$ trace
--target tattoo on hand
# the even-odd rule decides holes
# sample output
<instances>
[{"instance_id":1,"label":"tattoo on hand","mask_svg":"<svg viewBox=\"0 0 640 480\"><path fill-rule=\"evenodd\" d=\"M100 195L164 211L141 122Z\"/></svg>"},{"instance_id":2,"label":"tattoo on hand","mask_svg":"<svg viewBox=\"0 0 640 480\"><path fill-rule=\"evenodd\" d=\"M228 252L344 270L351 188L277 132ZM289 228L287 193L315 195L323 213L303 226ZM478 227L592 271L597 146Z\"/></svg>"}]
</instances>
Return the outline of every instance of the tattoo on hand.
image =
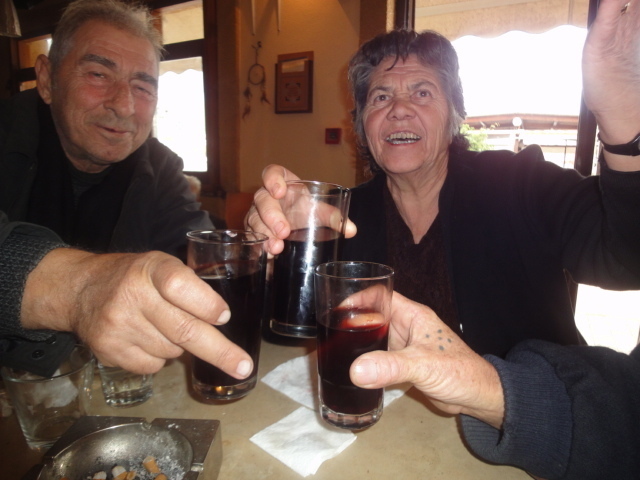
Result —
<instances>
[{"instance_id":1,"label":"tattoo on hand","mask_svg":"<svg viewBox=\"0 0 640 480\"><path fill-rule=\"evenodd\" d=\"M445 350L445 346L443 345L439 345L438 348L439 350L443 351ZM446 338L446 342L450 344L452 343L452 339L450 338ZM442 336L438 336L438 340L441 341L445 340ZM425 334L425 338L431 338L431 335L429 334ZM438 334L442 334L442 329L437 330L437 332Z\"/></svg>"}]
</instances>

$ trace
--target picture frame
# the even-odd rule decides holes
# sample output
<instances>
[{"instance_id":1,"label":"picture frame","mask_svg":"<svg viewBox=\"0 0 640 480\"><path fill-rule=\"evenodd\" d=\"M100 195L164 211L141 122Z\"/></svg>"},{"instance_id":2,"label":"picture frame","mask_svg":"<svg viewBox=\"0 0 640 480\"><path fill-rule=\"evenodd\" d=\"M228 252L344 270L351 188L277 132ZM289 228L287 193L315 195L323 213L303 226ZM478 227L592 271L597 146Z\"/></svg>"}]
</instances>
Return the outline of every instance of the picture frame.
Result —
<instances>
[{"instance_id":1,"label":"picture frame","mask_svg":"<svg viewBox=\"0 0 640 480\"><path fill-rule=\"evenodd\" d=\"M311 113L313 109L313 51L286 54L278 55L278 60L276 65L275 98L275 113L281 114L288 113Z\"/></svg>"}]
</instances>

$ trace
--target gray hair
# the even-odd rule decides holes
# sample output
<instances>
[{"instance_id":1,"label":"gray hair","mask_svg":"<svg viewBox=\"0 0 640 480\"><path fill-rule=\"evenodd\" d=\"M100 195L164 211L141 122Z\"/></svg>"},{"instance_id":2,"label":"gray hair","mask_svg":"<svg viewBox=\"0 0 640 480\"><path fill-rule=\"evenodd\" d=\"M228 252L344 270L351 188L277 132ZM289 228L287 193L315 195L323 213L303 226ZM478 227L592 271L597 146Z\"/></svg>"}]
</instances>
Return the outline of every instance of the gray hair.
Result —
<instances>
[{"instance_id":1,"label":"gray hair","mask_svg":"<svg viewBox=\"0 0 640 480\"><path fill-rule=\"evenodd\" d=\"M352 115L355 133L357 137L359 153L368 161L370 170L375 172L380 170L367 144L363 118L372 74L375 68L387 58L393 58L394 62L391 68L400 60L404 61L411 55L415 55L421 64L435 69L439 75L449 106L449 122L448 129L452 139L451 148L468 149L468 141L464 135L460 133L460 127L466 116L461 82L459 76L458 57L451 43L442 35L433 31L416 32L411 30L399 29L382 34L363 44L349 62L348 79L355 106Z\"/></svg>"},{"instance_id":2,"label":"gray hair","mask_svg":"<svg viewBox=\"0 0 640 480\"><path fill-rule=\"evenodd\" d=\"M162 58L163 52L161 33L155 28L152 15L147 7L141 4L128 4L118 0L75 0L65 9L53 35L49 56L52 68L55 72L65 57L73 47L74 36L78 29L88 21L95 20L108 24L141 38L147 39L154 48L158 61Z\"/></svg>"}]
</instances>

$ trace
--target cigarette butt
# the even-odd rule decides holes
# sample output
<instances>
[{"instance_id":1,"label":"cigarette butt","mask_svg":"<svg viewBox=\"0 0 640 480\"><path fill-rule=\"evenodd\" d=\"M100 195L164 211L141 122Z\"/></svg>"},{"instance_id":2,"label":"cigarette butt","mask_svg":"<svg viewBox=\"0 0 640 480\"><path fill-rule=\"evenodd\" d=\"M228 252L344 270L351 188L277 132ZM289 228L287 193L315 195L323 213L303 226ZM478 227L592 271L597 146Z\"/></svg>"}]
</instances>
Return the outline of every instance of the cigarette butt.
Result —
<instances>
[{"instance_id":1,"label":"cigarette butt","mask_svg":"<svg viewBox=\"0 0 640 480\"><path fill-rule=\"evenodd\" d=\"M134 470L127 472L125 479L128 480L133 480L136 478L137 472Z\"/></svg>"},{"instance_id":2,"label":"cigarette butt","mask_svg":"<svg viewBox=\"0 0 640 480\"><path fill-rule=\"evenodd\" d=\"M146 470L150 473L160 473L160 469L157 464L155 457L151 456L147 456L143 461L143 465Z\"/></svg>"},{"instance_id":3,"label":"cigarette butt","mask_svg":"<svg viewBox=\"0 0 640 480\"><path fill-rule=\"evenodd\" d=\"M155 480L168 480L167 476L165 474L161 473L155 477Z\"/></svg>"},{"instance_id":4,"label":"cigarette butt","mask_svg":"<svg viewBox=\"0 0 640 480\"><path fill-rule=\"evenodd\" d=\"M114 467L113 468L111 472L114 480L125 480L128 472L127 472L125 468L119 465L118 465Z\"/></svg>"},{"instance_id":5,"label":"cigarette butt","mask_svg":"<svg viewBox=\"0 0 640 480\"><path fill-rule=\"evenodd\" d=\"M94 480L106 480L107 476L107 473L104 471L99 471L94 474L92 478Z\"/></svg>"}]
</instances>

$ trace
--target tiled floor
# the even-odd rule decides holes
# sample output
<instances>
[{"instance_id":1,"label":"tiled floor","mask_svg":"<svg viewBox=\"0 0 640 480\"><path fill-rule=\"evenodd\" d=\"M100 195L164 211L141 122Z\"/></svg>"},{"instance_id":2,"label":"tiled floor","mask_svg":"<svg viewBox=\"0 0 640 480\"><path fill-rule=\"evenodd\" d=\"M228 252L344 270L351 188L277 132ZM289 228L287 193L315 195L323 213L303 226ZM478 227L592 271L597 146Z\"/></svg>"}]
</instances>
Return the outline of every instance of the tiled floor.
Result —
<instances>
[{"instance_id":1,"label":"tiled floor","mask_svg":"<svg viewBox=\"0 0 640 480\"><path fill-rule=\"evenodd\" d=\"M640 329L640 291L618 292L607 291L599 288L580 284L578 291L578 299L576 311L576 318L578 327L585 338L590 345L603 345L628 354L638 343Z\"/></svg>"}]
</instances>

